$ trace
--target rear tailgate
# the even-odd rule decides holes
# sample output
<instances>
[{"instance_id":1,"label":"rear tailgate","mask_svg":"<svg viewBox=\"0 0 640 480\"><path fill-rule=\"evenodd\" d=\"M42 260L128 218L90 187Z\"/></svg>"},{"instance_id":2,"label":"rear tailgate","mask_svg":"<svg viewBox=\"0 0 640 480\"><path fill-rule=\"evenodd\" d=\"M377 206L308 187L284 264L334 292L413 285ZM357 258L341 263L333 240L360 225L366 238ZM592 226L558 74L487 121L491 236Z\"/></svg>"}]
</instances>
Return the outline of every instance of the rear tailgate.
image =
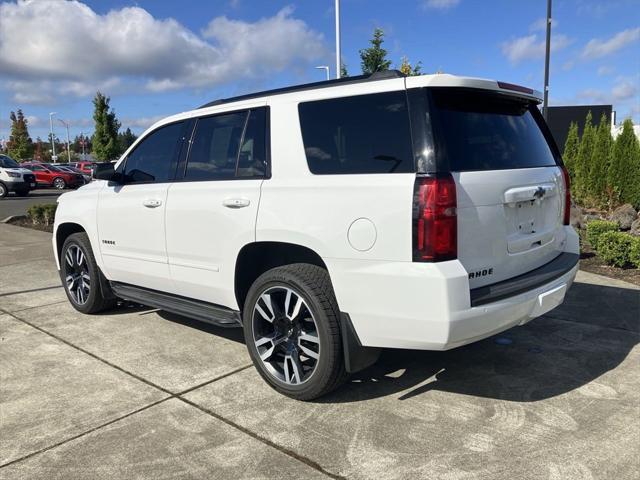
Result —
<instances>
[{"instance_id":1,"label":"rear tailgate","mask_svg":"<svg viewBox=\"0 0 640 480\"><path fill-rule=\"evenodd\" d=\"M545 132L540 113L530 100L476 89L446 88L433 88L431 96L433 122L437 150L456 182L458 209L458 258L469 273L470 288L475 288L512 278L535 269L551 261L564 250L566 235L563 227L564 185L558 154Z\"/></svg>"}]
</instances>

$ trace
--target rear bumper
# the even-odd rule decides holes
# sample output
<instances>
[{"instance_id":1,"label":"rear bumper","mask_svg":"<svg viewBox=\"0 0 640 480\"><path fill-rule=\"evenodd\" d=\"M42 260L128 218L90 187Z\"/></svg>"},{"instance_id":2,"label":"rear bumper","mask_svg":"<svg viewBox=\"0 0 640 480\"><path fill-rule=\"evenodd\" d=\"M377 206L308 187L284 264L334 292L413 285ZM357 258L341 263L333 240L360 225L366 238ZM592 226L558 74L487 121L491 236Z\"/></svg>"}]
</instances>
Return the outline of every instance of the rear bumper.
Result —
<instances>
[{"instance_id":1,"label":"rear bumper","mask_svg":"<svg viewBox=\"0 0 640 480\"><path fill-rule=\"evenodd\" d=\"M517 287L510 291L500 288L487 289L470 290L467 272L458 260L433 264L405 262L384 262L326 259L341 310L348 313L361 344L370 347L446 350L477 341L518 325L522 325L560 305L578 270L576 259L579 249L577 234L567 226L567 239L565 252L549 264L510 281ZM493 287L505 287L508 282L501 282Z\"/></svg>"}]
</instances>

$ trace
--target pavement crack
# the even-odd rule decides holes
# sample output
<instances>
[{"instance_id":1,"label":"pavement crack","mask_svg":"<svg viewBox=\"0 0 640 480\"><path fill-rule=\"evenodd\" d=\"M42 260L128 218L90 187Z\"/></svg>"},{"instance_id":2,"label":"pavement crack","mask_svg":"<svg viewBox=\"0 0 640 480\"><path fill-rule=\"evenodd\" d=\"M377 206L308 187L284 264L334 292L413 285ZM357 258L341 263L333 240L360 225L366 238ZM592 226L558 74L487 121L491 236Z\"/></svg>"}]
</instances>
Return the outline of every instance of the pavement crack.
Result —
<instances>
[{"instance_id":1,"label":"pavement crack","mask_svg":"<svg viewBox=\"0 0 640 480\"><path fill-rule=\"evenodd\" d=\"M0 294L0 297L10 296L15 295L27 293L37 292L47 290L55 289L59 288L63 288L62 285L57 285L53 286L43 287L40 288L17 291L5 293Z\"/></svg>"},{"instance_id":2,"label":"pavement crack","mask_svg":"<svg viewBox=\"0 0 640 480\"><path fill-rule=\"evenodd\" d=\"M66 439L23 456L0 465L0 468L4 468L16 463L23 461L32 457L58 447L82 437L136 414L162 403L174 397L173 396L169 396L149 404L123 415L104 423Z\"/></svg>"},{"instance_id":3,"label":"pavement crack","mask_svg":"<svg viewBox=\"0 0 640 480\"><path fill-rule=\"evenodd\" d=\"M191 406L212 417L267 445L292 458L335 480L346 480L346 477L332 473L328 471L318 463L292 450L277 444L270 440L210 410L178 395L176 398Z\"/></svg>"}]
</instances>

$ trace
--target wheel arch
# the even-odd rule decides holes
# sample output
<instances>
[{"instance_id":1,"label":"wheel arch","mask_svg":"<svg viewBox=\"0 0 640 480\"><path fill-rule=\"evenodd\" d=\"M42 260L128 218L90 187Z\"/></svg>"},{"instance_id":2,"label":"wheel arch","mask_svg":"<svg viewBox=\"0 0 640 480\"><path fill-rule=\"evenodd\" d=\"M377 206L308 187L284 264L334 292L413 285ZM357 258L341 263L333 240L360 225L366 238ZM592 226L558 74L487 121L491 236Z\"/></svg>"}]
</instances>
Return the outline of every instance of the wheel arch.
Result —
<instances>
[{"instance_id":1,"label":"wheel arch","mask_svg":"<svg viewBox=\"0 0 640 480\"><path fill-rule=\"evenodd\" d=\"M66 239L71 235L75 233L82 233L80 232L88 233L86 229L81 225L77 223L73 222L65 222L58 225L55 232L55 246L56 250L55 252L58 259L60 259L63 244Z\"/></svg>"},{"instance_id":2,"label":"wheel arch","mask_svg":"<svg viewBox=\"0 0 640 480\"><path fill-rule=\"evenodd\" d=\"M275 241L260 241L247 244L237 254L234 275L234 290L239 309L243 309L246 296L253 282L263 273L273 268L294 263L307 263L316 265L328 271L327 266L318 253L310 248L299 244Z\"/></svg>"}]
</instances>

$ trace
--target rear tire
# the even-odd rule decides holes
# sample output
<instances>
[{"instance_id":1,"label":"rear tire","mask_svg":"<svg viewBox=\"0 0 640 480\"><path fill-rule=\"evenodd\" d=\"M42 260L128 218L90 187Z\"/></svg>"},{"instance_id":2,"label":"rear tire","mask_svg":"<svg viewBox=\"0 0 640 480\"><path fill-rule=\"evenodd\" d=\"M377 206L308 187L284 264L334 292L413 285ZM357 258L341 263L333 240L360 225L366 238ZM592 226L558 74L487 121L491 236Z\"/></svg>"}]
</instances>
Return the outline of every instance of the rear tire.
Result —
<instances>
[{"instance_id":1,"label":"rear tire","mask_svg":"<svg viewBox=\"0 0 640 480\"><path fill-rule=\"evenodd\" d=\"M60 177L58 177L54 179L52 184L54 188L61 190L65 189L66 187L66 183L64 179Z\"/></svg>"},{"instance_id":2,"label":"rear tire","mask_svg":"<svg viewBox=\"0 0 640 480\"><path fill-rule=\"evenodd\" d=\"M83 313L91 314L115 307L117 299L104 297L101 283L102 275L96 262L89 239L85 232L71 234L63 244L60 257L60 274L64 289L70 302L75 309Z\"/></svg>"},{"instance_id":3,"label":"rear tire","mask_svg":"<svg viewBox=\"0 0 640 480\"><path fill-rule=\"evenodd\" d=\"M327 394L345 381L347 377L345 369L339 319L339 310L327 271L315 265L298 263L272 269L259 277L252 285L246 298L243 314L244 337L252 360L259 373L270 386L282 394L298 400L311 400Z\"/></svg>"}]
</instances>

